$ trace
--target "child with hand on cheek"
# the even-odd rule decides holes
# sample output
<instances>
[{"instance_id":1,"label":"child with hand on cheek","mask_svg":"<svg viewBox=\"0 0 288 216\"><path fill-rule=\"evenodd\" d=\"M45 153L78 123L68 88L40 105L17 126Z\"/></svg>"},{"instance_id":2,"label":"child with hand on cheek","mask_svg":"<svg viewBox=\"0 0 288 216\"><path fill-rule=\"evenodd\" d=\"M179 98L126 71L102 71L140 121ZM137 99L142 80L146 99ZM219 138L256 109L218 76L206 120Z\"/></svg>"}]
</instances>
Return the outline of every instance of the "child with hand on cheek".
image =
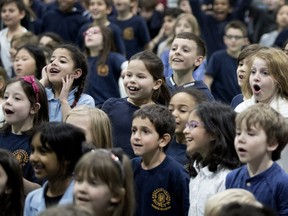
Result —
<instances>
[{"instance_id":1,"label":"child with hand on cheek","mask_svg":"<svg viewBox=\"0 0 288 216\"><path fill-rule=\"evenodd\" d=\"M50 121L63 121L70 110L77 105L85 104L94 107L95 105L94 99L89 95L82 93L84 88L84 84L87 73L87 64L86 59L84 55L75 45L67 44L62 44L57 47L54 51L51 57L50 62L44 69L44 75L41 80L41 82L46 88L48 98L49 110L49 115Z\"/></svg>"}]
</instances>

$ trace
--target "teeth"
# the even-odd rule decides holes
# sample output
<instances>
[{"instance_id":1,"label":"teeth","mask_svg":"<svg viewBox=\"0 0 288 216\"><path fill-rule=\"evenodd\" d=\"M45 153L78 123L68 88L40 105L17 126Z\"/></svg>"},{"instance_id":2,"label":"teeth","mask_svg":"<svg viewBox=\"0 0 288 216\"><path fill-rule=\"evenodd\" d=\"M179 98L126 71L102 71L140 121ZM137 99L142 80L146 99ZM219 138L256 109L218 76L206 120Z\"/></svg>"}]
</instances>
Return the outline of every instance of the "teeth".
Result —
<instances>
[{"instance_id":1,"label":"teeth","mask_svg":"<svg viewBox=\"0 0 288 216\"><path fill-rule=\"evenodd\" d=\"M186 138L187 143L188 142L192 141L192 138Z\"/></svg>"},{"instance_id":2,"label":"teeth","mask_svg":"<svg viewBox=\"0 0 288 216\"><path fill-rule=\"evenodd\" d=\"M176 62L182 62L182 60L178 58L174 58L173 61Z\"/></svg>"},{"instance_id":3,"label":"teeth","mask_svg":"<svg viewBox=\"0 0 288 216\"><path fill-rule=\"evenodd\" d=\"M128 89L132 91L135 91L140 90L138 88L134 87L128 87Z\"/></svg>"}]
</instances>

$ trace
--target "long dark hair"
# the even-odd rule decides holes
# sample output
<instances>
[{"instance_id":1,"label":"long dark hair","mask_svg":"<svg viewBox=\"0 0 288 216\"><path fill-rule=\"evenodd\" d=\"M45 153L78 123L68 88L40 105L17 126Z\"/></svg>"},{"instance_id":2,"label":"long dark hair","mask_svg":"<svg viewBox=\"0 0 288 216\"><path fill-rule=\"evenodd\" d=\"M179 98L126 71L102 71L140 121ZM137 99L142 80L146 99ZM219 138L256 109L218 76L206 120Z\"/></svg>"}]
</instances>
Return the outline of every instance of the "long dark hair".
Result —
<instances>
[{"instance_id":1,"label":"long dark hair","mask_svg":"<svg viewBox=\"0 0 288 216\"><path fill-rule=\"evenodd\" d=\"M236 112L228 105L219 102L213 101L215 102L204 102L197 105L192 112L194 112L200 118L204 125L206 132L214 137L214 139L210 141L208 152L206 157L204 159L199 153L195 153L191 155L191 159L197 163L202 165L203 167L208 166L208 168L212 173L222 168L232 169L237 168L240 164L236 151L234 147L234 142L236 127L235 120L236 116ZM190 174L193 176L197 175L196 171L193 167L189 167L192 169Z\"/></svg>"},{"instance_id":2,"label":"long dark hair","mask_svg":"<svg viewBox=\"0 0 288 216\"><path fill-rule=\"evenodd\" d=\"M7 176L7 181L6 185L8 192L3 191L0 195L0 216L23 216L24 191L22 171L19 164L18 160L16 159L12 153L7 150L3 149L0 148L0 164L5 172Z\"/></svg>"}]
</instances>

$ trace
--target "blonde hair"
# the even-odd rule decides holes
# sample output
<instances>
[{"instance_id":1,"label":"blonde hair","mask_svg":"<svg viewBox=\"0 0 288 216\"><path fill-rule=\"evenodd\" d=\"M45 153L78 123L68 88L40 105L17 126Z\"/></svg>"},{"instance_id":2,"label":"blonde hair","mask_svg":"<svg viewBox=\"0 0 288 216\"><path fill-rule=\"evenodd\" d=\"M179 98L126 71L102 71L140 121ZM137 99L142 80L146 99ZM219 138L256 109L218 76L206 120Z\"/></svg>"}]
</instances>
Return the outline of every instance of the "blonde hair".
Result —
<instances>
[{"instance_id":1,"label":"blonde hair","mask_svg":"<svg viewBox=\"0 0 288 216\"><path fill-rule=\"evenodd\" d=\"M257 51L253 57L253 58L251 62L251 66L252 67L253 62L255 58L259 58L265 61L266 62L269 74L272 76L276 83L277 89L277 95L283 98L288 99L288 75L287 70L288 66L287 55L279 48L270 47L268 48L263 48ZM252 92L249 82L250 81L244 83L250 86L244 86L245 90ZM251 72L251 68L250 69L249 73L246 78L249 79Z\"/></svg>"},{"instance_id":2,"label":"blonde hair","mask_svg":"<svg viewBox=\"0 0 288 216\"><path fill-rule=\"evenodd\" d=\"M252 193L246 190L238 188L234 188L232 189L228 189L217 193L209 198L208 199L206 203L205 210L205 216L219 216L220 211L222 208L224 206L231 203L240 203L249 204L258 207L262 207L262 204L256 200L256 199Z\"/></svg>"},{"instance_id":3,"label":"blonde hair","mask_svg":"<svg viewBox=\"0 0 288 216\"><path fill-rule=\"evenodd\" d=\"M91 131L93 142L92 144L97 148L112 148L112 128L111 123L109 118L105 112L95 107L90 107L86 105L75 106L71 111L70 110L65 120L65 123L69 117L70 116L89 116L89 119L91 127Z\"/></svg>"},{"instance_id":4,"label":"blonde hair","mask_svg":"<svg viewBox=\"0 0 288 216\"><path fill-rule=\"evenodd\" d=\"M135 199L134 194L134 189L133 172L130 160L126 154L124 154L123 150L119 148L115 148L110 150L102 149L97 149L85 154L78 162L75 168L76 183L78 178L82 179L83 178L91 181L95 179L99 179L106 184L109 188L112 195L119 197L119 202L115 204L111 204L106 210L106 216L133 216L134 214Z\"/></svg>"}]
</instances>

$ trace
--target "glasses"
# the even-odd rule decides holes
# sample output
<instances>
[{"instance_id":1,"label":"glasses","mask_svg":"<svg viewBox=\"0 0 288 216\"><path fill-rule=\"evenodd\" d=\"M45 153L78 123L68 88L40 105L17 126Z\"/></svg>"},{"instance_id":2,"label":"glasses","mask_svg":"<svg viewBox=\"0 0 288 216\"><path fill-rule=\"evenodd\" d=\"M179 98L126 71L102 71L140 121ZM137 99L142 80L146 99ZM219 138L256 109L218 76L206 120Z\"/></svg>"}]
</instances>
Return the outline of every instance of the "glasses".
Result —
<instances>
[{"instance_id":1,"label":"glasses","mask_svg":"<svg viewBox=\"0 0 288 216\"><path fill-rule=\"evenodd\" d=\"M88 30L84 32L83 31L83 36L86 36L91 35L89 36L94 35L100 33L100 30L98 29L90 29Z\"/></svg>"},{"instance_id":2,"label":"glasses","mask_svg":"<svg viewBox=\"0 0 288 216\"><path fill-rule=\"evenodd\" d=\"M234 39L235 40L239 40L245 37L241 36L233 35L225 35L226 38L230 40Z\"/></svg>"},{"instance_id":3,"label":"glasses","mask_svg":"<svg viewBox=\"0 0 288 216\"><path fill-rule=\"evenodd\" d=\"M186 123L186 128L193 129L197 127L202 127L205 125L203 123L192 120L192 121Z\"/></svg>"}]
</instances>

